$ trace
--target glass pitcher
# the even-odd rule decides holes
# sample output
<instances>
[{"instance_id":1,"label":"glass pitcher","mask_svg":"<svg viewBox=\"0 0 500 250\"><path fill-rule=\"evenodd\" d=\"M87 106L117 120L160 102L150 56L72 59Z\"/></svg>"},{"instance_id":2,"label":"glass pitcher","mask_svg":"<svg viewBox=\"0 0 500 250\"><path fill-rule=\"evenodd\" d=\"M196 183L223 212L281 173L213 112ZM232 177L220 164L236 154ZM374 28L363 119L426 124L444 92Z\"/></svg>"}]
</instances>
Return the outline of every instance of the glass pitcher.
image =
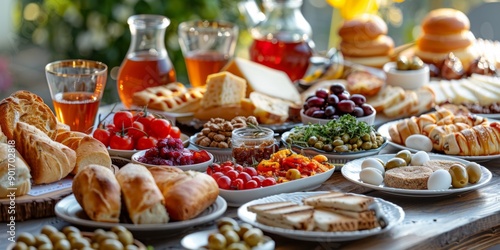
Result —
<instances>
[{"instance_id":1,"label":"glass pitcher","mask_svg":"<svg viewBox=\"0 0 500 250\"><path fill-rule=\"evenodd\" d=\"M169 19L160 15L135 15L128 18L128 22L131 34L131 43L128 52L119 69L117 80L117 84L119 96L125 107L130 108L132 101L132 97L134 93L145 89L149 87L164 85L168 83L176 81L176 73L165 47L164 37L166 29L170 23Z\"/></svg>"},{"instance_id":2,"label":"glass pitcher","mask_svg":"<svg viewBox=\"0 0 500 250\"><path fill-rule=\"evenodd\" d=\"M251 60L275 69L285 71L292 81L300 79L304 76L309 65L309 60L313 53L312 30L310 25L301 13L300 8L303 2L302 0L263 0L263 4L266 11L265 19L251 28L251 33L253 40L249 53ZM249 15L255 14L247 9L246 12ZM251 20L257 18L247 18Z\"/></svg>"}]
</instances>

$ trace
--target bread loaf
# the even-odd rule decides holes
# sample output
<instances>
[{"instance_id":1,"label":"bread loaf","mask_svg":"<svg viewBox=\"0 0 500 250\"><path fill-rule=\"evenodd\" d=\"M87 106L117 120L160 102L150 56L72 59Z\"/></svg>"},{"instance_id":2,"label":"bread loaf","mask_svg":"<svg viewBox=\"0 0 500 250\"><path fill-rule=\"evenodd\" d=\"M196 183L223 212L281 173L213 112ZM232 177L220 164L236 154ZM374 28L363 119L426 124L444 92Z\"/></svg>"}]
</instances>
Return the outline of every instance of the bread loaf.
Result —
<instances>
[{"instance_id":1,"label":"bread loaf","mask_svg":"<svg viewBox=\"0 0 500 250\"><path fill-rule=\"evenodd\" d=\"M50 139L54 139L56 135L57 123L56 117L50 108L44 103L42 98L28 91L17 91L0 102L0 126L3 132L7 137L9 139L14 139L14 131L18 122L24 122L32 125L48 136Z\"/></svg>"},{"instance_id":2,"label":"bread loaf","mask_svg":"<svg viewBox=\"0 0 500 250\"><path fill-rule=\"evenodd\" d=\"M192 112L199 109L201 100L203 97L206 89L202 87L196 88L191 88L187 89L182 83L175 82L164 85L154 87L150 87L138 92L134 93L133 98L133 104L142 107L146 106L151 109L172 112Z\"/></svg>"},{"instance_id":3,"label":"bread loaf","mask_svg":"<svg viewBox=\"0 0 500 250\"><path fill-rule=\"evenodd\" d=\"M0 198L7 198L13 191L16 197L24 195L28 193L31 189L31 177L29 167L21 155L17 151L14 147L6 143L0 142Z\"/></svg>"},{"instance_id":4,"label":"bread loaf","mask_svg":"<svg viewBox=\"0 0 500 250\"><path fill-rule=\"evenodd\" d=\"M58 133L56 137L56 141L61 143L67 146L72 149L76 151L76 159L75 166L71 174L75 174L83 167L90 164L95 164L103 166L111 169L112 162L106 147L105 145L93 137L88 135L81 132L71 131L63 131L65 132Z\"/></svg>"},{"instance_id":5,"label":"bread loaf","mask_svg":"<svg viewBox=\"0 0 500 250\"><path fill-rule=\"evenodd\" d=\"M160 189L165 200L165 206L172 220L181 221L190 219L197 216L212 204L214 203L217 198L219 193L219 189L214 179L205 174L193 171L188 171L184 172L178 168L165 166L151 167L149 169L153 176L156 183Z\"/></svg>"},{"instance_id":6,"label":"bread loaf","mask_svg":"<svg viewBox=\"0 0 500 250\"><path fill-rule=\"evenodd\" d=\"M123 167L117 172L116 177L120 185L127 210L130 218L134 224L159 224L169 222L169 216L165 207L165 200L152 175L147 168L141 165L129 163ZM180 206L177 202L174 206Z\"/></svg>"},{"instance_id":7,"label":"bread loaf","mask_svg":"<svg viewBox=\"0 0 500 250\"><path fill-rule=\"evenodd\" d=\"M205 95L201 101L201 105L203 108L207 108L225 105L239 104L246 94L246 80L240 77L234 75L228 72L222 72L218 73L212 74L207 77L206 90Z\"/></svg>"},{"instance_id":8,"label":"bread loaf","mask_svg":"<svg viewBox=\"0 0 500 250\"><path fill-rule=\"evenodd\" d=\"M119 222L119 220L121 209L121 189L119 184L112 171L106 167L94 164L83 166L73 179L72 190L77 201L91 220L103 222Z\"/></svg>"},{"instance_id":9,"label":"bread loaf","mask_svg":"<svg viewBox=\"0 0 500 250\"><path fill-rule=\"evenodd\" d=\"M16 142L16 148L30 166L34 184L42 184L55 182L67 176L74 168L76 160L76 155L75 151L68 147L51 139L48 135L34 126L21 121L16 123L16 128L14 132L14 139Z\"/></svg>"}]
</instances>

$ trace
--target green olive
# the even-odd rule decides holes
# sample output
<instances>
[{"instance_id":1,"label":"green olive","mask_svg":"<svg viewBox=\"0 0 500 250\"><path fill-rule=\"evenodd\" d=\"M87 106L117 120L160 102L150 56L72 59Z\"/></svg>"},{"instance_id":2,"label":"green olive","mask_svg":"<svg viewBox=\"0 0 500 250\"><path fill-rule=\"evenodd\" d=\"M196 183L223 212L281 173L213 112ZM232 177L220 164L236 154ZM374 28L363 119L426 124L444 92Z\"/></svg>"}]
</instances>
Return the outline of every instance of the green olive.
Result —
<instances>
[{"instance_id":1,"label":"green olive","mask_svg":"<svg viewBox=\"0 0 500 250\"><path fill-rule=\"evenodd\" d=\"M129 230L123 226L121 225L116 225L118 226L113 226L111 229L111 231L117 234L120 232L129 232Z\"/></svg>"},{"instance_id":2,"label":"green olive","mask_svg":"<svg viewBox=\"0 0 500 250\"><path fill-rule=\"evenodd\" d=\"M53 244L54 244L60 240L65 239L67 238L65 234L61 232L56 232L52 233L49 237L49 238Z\"/></svg>"},{"instance_id":3,"label":"green olive","mask_svg":"<svg viewBox=\"0 0 500 250\"><path fill-rule=\"evenodd\" d=\"M80 249L85 247L89 247L91 246L90 242L86 239L81 237L77 237L70 239L70 243L72 248L75 249Z\"/></svg>"},{"instance_id":4,"label":"green olive","mask_svg":"<svg viewBox=\"0 0 500 250\"><path fill-rule=\"evenodd\" d=\"M227 217L223 217L218 220L217 219L216 225L217 223L217 228L219 228L224 225L229 225L233 227L233 228L237 228L238 227L238 223L233 218Z\"/></svg>"},{"instance_id":5,"label":"green olive","mask_svg":"<svg viewBox=\"0 0 500 250\"><path fill-rule=\"evenodd\" d=\"M43 234L49 236L53 233L55 232L59 232L60 231L53 226L51 225L46 225L44 226L43 226L41 230L41 234Z\"/></svg>"},{"instance_id":6,"label":"green olive","mask_svg":"<svg viewBox=\"0 0 500 250\"><path fill-rule=\"evenodd\" d=\"M36 244L35 235L34 237L31 233L23 232L24 233L20 233L17 239L17 242L22 242L26 244L28 246L34 246Z\"/></svg>"},{"instance_id":7,"label":"green olive","mask_svg":"<svg viewBox=\"0 0 500 250\"><path fill-rule=\"evenodd\" d=\"M356 144L359 139L359 137L355 136L353 137L349 140L349 144Z\"/></svg>"},{"instance_id":8,"label":"green olive","mask_svg":"<svg viewBox=\"0 0 500 250\"><path fill-rule=\"evenodd\" d=\"M287 170L285 178L289 180L293 180L300 179L302 177L300 171L297 169L291 168Z\"/></svg>"},{"instance_id":9,"label":"green olive","mask_svg":"<svg viewBox=\"0 0 500 250\"><path fill-rule=\"evenodd\" d=\"M349 143L347 142L351 139L350 138L349 134L344 134L341 136L341 140L345 143Z\"/></svg>"},{"instance_id":10,"label":"green olive","mask_svg":"<svg viewBox=\"0 0 500 250\"><path fill-rule=\"evenodd\" d=\"M223 225L218 228L219 232L223 234L228 231L233 231L235 230L234 226L233 226L229 224L225 224Z\"/></svg>"},{"instance_id":11,"label":"green olive","mask_svg":"<svg viewBox=\"0 0 500 250\"><path fill-rule=\"evenodd\" d=\"M227 245L231 244L232 243L238 242L240 241L240 237L235 231L231 230L232 231L227 231L224 233L223 234L226 239Z\"/></svg>"},{"instance_id":12,"label":"green olive","mask_svg":"<svg viewBox=\"0 0 500 250\"><path fill-rule=\"evenodd\" d=\"M238 234L240 237L241 238L243 238L244 233L245 233L249 230L253 228L253 227L251 224L247 223L242 223L239 225L239 229Z\"/></svg>"},{"instance_id":13,"label":"green olive","mask_svg":"<svg viewBox=\"0 0 500 250\"><path fill-rule=\"evenodd\" d=\"M364 141L361 147L362 149L367 150L368 150L372 148L372 142L370 141L366 141L365 143Z\"/></svg>"},{"instance_id":14,"label":"green olive","mask_svg":"<svg viewBox=\"0 0 500 250\"><path fill-rule=\"evenodd\" d=\"M263 231L257 228L253 228L249 230L244 234L243 239L248 245L252 247L257 245L261 242L263 238Z\"/></svg>"},{"instance_id":15,"label":"green olive","mask_svg":"<svg viewBox=\"0 0 500 250\"><path fill-rule=\"evenodd\" d=\"M310 136L308 140L308 144L309 146L313 146L317 143L315 142L318 142L318 138L316 136L312 136L311 137Z\"/></svg>"},{"instance_id":16,"label":"green olive","mask_svg":"<svg viewBox=\"0 0 500 250\"><path fill-rule=\"evenodd\" d=\"M132 244L133 244L134 239L132 233L130 231L126 230L127 231L120 231L117 233L118 239L121 243L125 246Z\"/></svg>"},{"instance_id":17,"label":"green olive","mask_svg":"<svg viewBox=\"0 0 500 250\"><path fill-rule=\"evenodd\" d=\"M40 246L45 244L49 244L52 245L52 244L50 240L46 234L41 234L36 236L35 237L35 242L36 240L35 246L39 247Z\"/></svg>"},{"instance_id":18,"label":"green olive","mask_svg":"<svg viewBox=\"0 0 500 250\"><path fill-rule=\"evenodd\" d=\"M339 146L344 145L344 141L343 141L340 139L335 139L332 144L334 145L332 146Z\"/></svg>"},{"instance_id":19,"label":"green olive","mask_svg":"<svg viewBox=\"0 0 500 250\"><path fill-rule=\"evenodd\" d=\"M371 137L370 139L370 134L366 133L368 134L363 134L361 137L362 140L365 141L370 141Z\"/></svg>"},{"instance_id":20,"label":"green olive","mask_svg":"<svg viewBox=\"0 0 500 250\"><path fill-rule=\"evenodd\" d=\"M29 247L25 242L19 241L17 242L16 242L14 246L13 245L12 250L28 250L29 248Z\"/></svg>"},{"instance_id":21,"label":"green olive","mask_svg":"<svg viewBox=\"0 0 500 250\"><path fill-rule=\"evenodd\" d=\"M387 170L399 167L407 166L406 161L404 159L395 157L387 161L387 163L385 165L385 169Z\"/></svg>"},{"instance_id":22,"label":"green olive","mask_svg":"<svg viewBox=\"0 0 500 250\"><path fill-rule=\"evenodd\" d=\"M53 246L51 243L45 243L37 247L38 250L53 250L54 247Z\"/></svg>"},{"instance_id":23,"label":"green olive","mask_svg":"<svg viewBox=\"0 0 500 250\"><path fill-rule=\"evenodd\" d=\"M226 250L250 250L250 247L244 243L242 242L234 242L236 243L232 243L228 246L227 246Z\"/></svg>"},{"instance_id":24,"label":"green olive","mask_svg":"<svg viewBox=\"0 0 500 250\"><path fill-rule=\"evenodd\" d=\"M94 235L92 237L92 241L95 242L99 243L101 240L102 239L106 237L106 231L105 231L102 229L97 229L94 231Z\"/></svg>"},{"instance_id":25,"label":"green olive","mask_svg":"<svg viewBox=\"0 0 500 250\"><path fill-rule=\"evenodd\" d=\"M223 249L226 247L227 243L226 238L220 233L213 233L209 235L208 240L208 247L211 249Z\"/></svg>"},{"instance_id":26,"label":"green olive","mask_svg":"<svg viewBox=\"0 0 500 250\"><path fill-rule=\"evenodd\" d=\"M409 68L409 63L410 65L408 58L405 56L399 56L396 62L397 70L408 70Z\"/></svg>"},{"instance_id":27,"label":"green olive","mask_svg":"<svg viewBox=\"0 0 500 250\"><path fill-rule=\"evenodd\" d=\"M113 239L110 238L106 239L99 244L99 250L122 250L123 248L123 244L119 241L117 239Z\"/></svg>"},{"instance_id":28,"label":"green olive","mask_svg":"<svg viewBox=\"0 0 500 250\"><path fill-rule=\"evenodd\" d=\"M452 178L452 186L455 188L461 188L467 185L468 181L469 183L467 171L461 164L454 164L450 167L449 172Z\"/></svg>"},{"instance_id":29,"label":"green olive","mask_svg":"<svg viewBox=\"0 0 500 250\"><path fill-rule=\"evenodd\" d=\"M406 161L406 165L409 165L411 161L412 155L410 151L408 150L402 150L398 152L395 157L401 158L405 160Z\"/></svg>"},{"instance_id":30,"label":"green olive","mask_svg":"<svg viewBox=\"0 0 500 250\"><path fill-rule=\"evenodd\" d=\"M321 150L323 148L324 144L322 141L319 141L314 144L314 148Z\"/></svg>"},{"instance_id":31,"label":"green olive","mask_svg":"<svg viewBox=\"0 0 500 250\"><path fill-rule=\"evenodd\" d=\"M413 70L417 70L422 68L424 67L424 63L419 57L415 56L412 59L412 60L409 66L409 69Z\"/></svg>"},{"instance_id":32,"label":"green olive","mask_svg":"<svg viewBox=\"0 0 500 250\"><path fill-rule=\"evenodd\" d=\"M325 144L322 149L323 150L327 152L332 152L333 150L333 148L332 144Z\"/></svg>"},{"instance_id":33,"label":"green olive","mask_svg":"<svg viewBox=\"0 0 500 250\"><path fill-rule=\"evenodd\" d=\"M54 250L71 250L72 248L70 242L66 239L60 239L60 240L54 243Z\"/></svg>"},{"instance_id":34,"label":"green olive","mask_svg":"<svg viewBox=\"0 0 500 250\"><path fill-rule=\"evenodd\" d=\"M477 163L473 162L470 163L466 165L466 170L468 175L468 179L469 183L474 184L478 182L481 178L482 174L481 168Z\"/></svg>"},{"instance_id":35,"label":"green olive","mask_svg":"<svg viewBox=\"0 0 500 250\"><path fill-rule=\"evenodd\" d=\"M347 145L338 145L340 146L336 146L334 149L335 152L348 152L349 150Z\"/></svg>"},{"instance_id":36,"label":"green olive","mask_svg":"<svg viewBox=\"0 0 500 250\"><path fill-rule=\"evenodd\" d=\"M63 228L62 232L66 235L67 235L72 232L79 233L80 233L80 230L77 228L73 226L67 226Z\"/></svg>"}]
</instances>

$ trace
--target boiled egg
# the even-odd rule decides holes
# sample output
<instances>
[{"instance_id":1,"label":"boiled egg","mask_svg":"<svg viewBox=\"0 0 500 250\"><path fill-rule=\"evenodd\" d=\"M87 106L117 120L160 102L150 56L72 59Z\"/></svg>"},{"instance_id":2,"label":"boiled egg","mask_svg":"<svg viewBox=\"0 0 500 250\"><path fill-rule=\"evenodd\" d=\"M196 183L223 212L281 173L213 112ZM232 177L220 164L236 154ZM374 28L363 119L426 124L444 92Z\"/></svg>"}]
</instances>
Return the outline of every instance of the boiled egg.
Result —
<instances>
[{"instance_id":1,"label":"boiled egg","mask_svg":"<svg viewBox=\"0 0 500 250\"><path fill-rule=\"evenodd\" d=\"M368 167L363 169L362 169L360 173L360 180L366 183L374 185L381 185L384 179L381 172L377 169L372 167Z\"/></svg>"},{"instance_id":2,"label":"boiled egg","mask_svg":"<svg viewBox=\"0 0 500 250\"><path fill-rule=\"evenodd\" d=\"M413 134L406 138L405 142L405 146L414 149L429 152L433 149L433 145L431 139L426 136L419 134Z\"/></svg>"},{"instance_id":3,"label":"boiled egg","mask_svg":"<svg viewBox=\"0 0 500 250\"><path fill-rule=\"evenodd\" d=\"M452 181L452 178L449 172L443 169L439 169L432 173L429 178L427 182L427 186L429 190L442 190L449 189L451 185Z\"/></svg>"},{"instance_id":4,"label":"boiled egg","mask_svg":"<svg viewBox=\"0 0 500 250\"><path fill-rule=\"evenodd\" d=\"M383 164L379 159L373 158L368 158L364 160L363 161L361 164L361 169L363 169L371 167L376 169L379 170L382 175L384 175L385 171L384 165Z\"/></svg>"},{"instance_id":5,"label":"boiled egg","mask_svg":"<svg viewBox=\"0 0 500 250\"><path fill-rule=\"evenodd\" d=\"M426 151L418 151L412 155L411 164L411 165L416 166L421 166L426 162L430 160L430 158Z\"/></svg>"}]
</instances>

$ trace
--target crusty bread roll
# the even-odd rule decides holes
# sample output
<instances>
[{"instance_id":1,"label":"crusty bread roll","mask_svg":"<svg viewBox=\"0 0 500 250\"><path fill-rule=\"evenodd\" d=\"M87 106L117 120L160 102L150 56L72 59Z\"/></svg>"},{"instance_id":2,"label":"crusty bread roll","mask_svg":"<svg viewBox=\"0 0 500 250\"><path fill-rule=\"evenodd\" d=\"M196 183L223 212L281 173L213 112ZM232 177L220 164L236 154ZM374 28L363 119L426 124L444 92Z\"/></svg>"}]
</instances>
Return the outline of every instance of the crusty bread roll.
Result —
<instances>
[{"instance_id":1,"label":"crusty bread roll","mask_svg":"<svg viewBox=\"0 0 500 250\"><path fill-rule=\"evenodd\" d=\"M159 224L169 222L169 215L165 207L165 200L152 175L145 166L129 163L123 167L117 172L116 177L120 185L127 210L130 218L134 224ZM179 205L177 202L175 206Z\"/></svg>"},{"instance_id":2,"label":"crusty bread roll","mask_svg":"<svg viewBox=\"0 0 500 250\"><path fill-rule=\"evenodd\" d=\"M77 201L91 220L103 222L119 222L119 220L121 209L121 188L111 169L107 168L107 167L94 164L90 164L83 167L74 177L72 185L72 190Z\"/></svg>"},{"instance_id":3,"label":"crusty bread roll","mask_svg":"<svg viewBox=\"0 0 500 250\"><path fill-rule=\"evenodd\" d=\"M381 35L387 34L388 28L386 24L379 16L371 14L363 14L355 18L345 21L339 29L338 33L340 37L344 40L355 41L367 41L375 39Z\"/></svg>"},{"instance_id":4,"label":"crusty bread roll","mask_svg":"<svg viewBox=\"0 0 500 250\"><path fill-rule=\"evenodd\" d=\"M28 91L17 91L0 102L0 127L9 140L14 138L14 131L16 128L16 123L20 122L24 122L32 125L47 135L50 139L54 139L56 135L57 121L56 117L52 111L43 101L41 97Z\"/></svg>"},{"instance_id":5,"label":"crusty bread roll","mask_svg":"<svg viewBox=\"0 0 500 250\"><path fill-rule=\"evenodd\" d=\"M81 132L71 131L65 131L57 134L55 140L67 146L72 149L76 151L76 159L75 166L71 174L75 174L83 167L90 164L95 164L111 168L112 162L106 147L105 145L93 137Z\"/></svg>"},{"instance_id":6,"label":"crusty bread roll","mask_svg":"<svg viewBox=\"0 0 500 250\"><path fill-rule=\"evenodd\" d=\"M424 18L421 25L424 33L431 34L437 34L441 35L454 34L458 33L464 30L470 30L470 22L467 16L462 12L458 10L449 8L440 8L430 11Z\"/></svg>"},{"instance_id":7,"label":"crusty bread roll","mask_svg":"<svg viewBox=\"0 0 500 250\"><path fill-rule=\"evenodd\" d=\"M156 183L160 189L165 199L165 205L172 220L180 221L194 218L215 202L219 193L219 189L214 179L205 174L193 171L188 171L184 172L178 168L166 166L151 167L149 169L153 176Z\"/></svg>"},{"instance_id":8,"label":"crusty bread roll","mask_svg":"<svg viewBox=\"0 0 500 250\"><path fill-rule=\"evenodd\" d=\"M14 147L6 143L0 142L0 198L6 198L11 192L15 192L15 196L21 196L27 194L31 189L31 177L29 167L26 162L23 158ZM14 180L8 179L13 176Z\"/></svg>"},{"instance_id":9,"label":"crusty bread roll","mask_svg":"<svg viewBox=\"0 0 500 250\"><path fill-rule=\"evenodd\" d=\"M74 150L62 144L52 140L49 136L35 126L20 121L16 123L16 127L14 131L14 137L16 148L30 166L34 184L42 184L55 182L67 176L74 168L76 160L76 154Z\"/></svg>"}]
</instances>

